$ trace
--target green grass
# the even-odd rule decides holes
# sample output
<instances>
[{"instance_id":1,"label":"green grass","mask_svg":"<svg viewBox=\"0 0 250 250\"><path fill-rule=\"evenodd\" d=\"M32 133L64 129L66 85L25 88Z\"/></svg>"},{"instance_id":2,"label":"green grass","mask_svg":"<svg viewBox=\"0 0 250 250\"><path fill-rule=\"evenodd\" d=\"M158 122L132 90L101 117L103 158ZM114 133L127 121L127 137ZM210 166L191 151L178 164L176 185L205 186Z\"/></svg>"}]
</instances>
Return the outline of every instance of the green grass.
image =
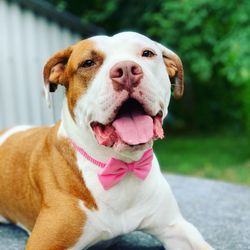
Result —
<instances>
[{"instance_id":1,"label":"green grass","mask_svg":"<svg viewBox=\"0 0 250 250\"><path fill-rule=\"evenodd\" d=\"M168 138L156 142L154 148L162 169L164 171L186 175L199 176L209 178L250 185L250 138L243 135L225 135L203 136L198 136L166 137Z\"/></svg>"}]
</instances>

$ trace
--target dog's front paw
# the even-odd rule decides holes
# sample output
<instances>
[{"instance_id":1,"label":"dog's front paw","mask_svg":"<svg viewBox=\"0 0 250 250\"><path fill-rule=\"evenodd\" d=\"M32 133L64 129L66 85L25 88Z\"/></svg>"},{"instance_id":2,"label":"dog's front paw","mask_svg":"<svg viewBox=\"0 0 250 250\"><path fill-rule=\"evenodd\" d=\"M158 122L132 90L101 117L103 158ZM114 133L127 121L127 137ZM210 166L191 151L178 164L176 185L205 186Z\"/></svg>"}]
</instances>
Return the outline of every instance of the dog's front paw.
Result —
<instances>
[{"instance_id":1,"label":"dog's front paw","mask_svg":"<svg viewBox=\"0 0 250 250\"><path fill-rule=\"evenodd\" d=\"M200 246L193 248L196 250L215 250L215 248L214 248L208 244L208 243L204 241Z\"/></svg>"}]
</instances>

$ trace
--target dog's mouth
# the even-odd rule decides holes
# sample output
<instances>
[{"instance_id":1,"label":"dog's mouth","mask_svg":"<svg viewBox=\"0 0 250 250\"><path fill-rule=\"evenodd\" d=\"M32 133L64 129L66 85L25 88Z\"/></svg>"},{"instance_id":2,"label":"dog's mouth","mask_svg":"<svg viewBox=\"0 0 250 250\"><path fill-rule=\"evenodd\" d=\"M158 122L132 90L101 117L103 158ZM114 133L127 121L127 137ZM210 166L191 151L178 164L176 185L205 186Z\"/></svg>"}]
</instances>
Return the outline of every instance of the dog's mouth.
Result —
<instances>
[{"instance_id":1,"label":"dog's mouth","mask_svg":"<svg viewBox=\"0 0 250 250\"><path fill-rule=\"evenodd\" d=\"M106 125L96 122L92 122L91 126L97 141L101 145L110 147L114 146L118 146L121 144L125 144L131 146L143 145L149 143L153 140L164 137L164 133L162 127L162 113L160 110L156 116L152 116L147 113L139 102L132 98L129 98L119 107L116 109L115 114L113 121Z\"/></svg>"}]
</instances>

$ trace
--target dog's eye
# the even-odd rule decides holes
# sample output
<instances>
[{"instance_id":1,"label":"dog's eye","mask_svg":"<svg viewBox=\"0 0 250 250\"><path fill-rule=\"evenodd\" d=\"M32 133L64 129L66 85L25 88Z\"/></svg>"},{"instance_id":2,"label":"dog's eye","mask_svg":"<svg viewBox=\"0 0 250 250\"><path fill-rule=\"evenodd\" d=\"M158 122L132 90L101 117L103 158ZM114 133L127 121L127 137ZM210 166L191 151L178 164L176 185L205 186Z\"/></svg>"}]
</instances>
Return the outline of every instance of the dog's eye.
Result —
<instances>
[{"instance_id":1,"label":"dog's eye","mask_svg":"<svg viewBox=\"0 0 250 250\"><path fill-rule=\"evenodd\" d=\"M93 60L89 59L87 60L86 60L79 65L79 67L88 68L96 64L95 63Z\"/></svg>"},{"instance_id":2,"label":"dog's eye","mask_svg":"<svg viewBox=\"0 0 250 250\"><path fill-rule=\"evenodd\" d=\"M155 53L150 50L144 50L142 53L142 57L152 57L156 55Z\"/></svg>"}]
</instances>

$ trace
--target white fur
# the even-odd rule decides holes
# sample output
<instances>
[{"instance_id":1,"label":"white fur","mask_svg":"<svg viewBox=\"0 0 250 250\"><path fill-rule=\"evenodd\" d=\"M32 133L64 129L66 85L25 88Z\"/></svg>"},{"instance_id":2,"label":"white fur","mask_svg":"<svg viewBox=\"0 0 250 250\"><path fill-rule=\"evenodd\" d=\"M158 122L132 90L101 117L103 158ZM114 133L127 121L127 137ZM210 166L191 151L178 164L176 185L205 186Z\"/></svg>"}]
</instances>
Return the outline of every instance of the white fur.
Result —
<instances>
[{"instance_id":1,"label":"white fur","mask_svg":"<svg viewBox=\"0 0 250 250\"><path fill-rule=\"evenodd\" d=\"M1 216L0 217L0 223L9 223L9 221L5 218Z\"/></svg>"},{"instance_id":2,"label":"white fur","mask_svg":"<svg viewBox=\"0 0 250 250\"><path fill-rule=\"evenodd\" d=\"M98 208L96 211L88 210L80 200L79 205L87 216L87 220L82 230L82 236L71 250L85 249L97 242L136 230L142 230L156 236L168 250L212 250L213 248L208 245L194 226L183 219L175 199L169 186L162 174L156 157L154 157L152 170L144 182L129 174L119 183L108 191L104 191L97 177L101 169L89 162L77 152L77 162L86 184L97 204ZM139 34L131 32L117 34L112 37L100 36L91 38L95 43L97 49L103 52L106 56L105 61L92 81L86 93L80 97L74 110L76 123L72 118L69 112L66 99L63 106L62 115L62 123L57 135L71 138L88 153L97 160L105 162L112 157L128 162L138 160L149 145L142 147L138 151L128 150L117 150L99 145L96 140L90 127L90 122L95 121L105 124L115 108L122 100L126 99L128 94L124 90L118 93L113 90L109 74L110 68L116 63L123 60L131 60L139 64L143 69L144 77L141 83L135 91L135 95L141 90L144 94L144 102L149 113L155 116L160 109L166 117L170 96L170 81L162 57L162 47L148 38ZM151 60L140 57L143 48L152 49L157 53L157 57Z\"/></svg>"},{"instance_id":3,"label":"white fur","mask_svg":"<svg viewBox=\"0 0 250 250\"><path fill-rule=\"evenodd\" d=\"M4 134L0 136L0 145L7 139L14 134L20 132L25 131L33 127L29 126L15 126L17 127L13 127L12 129L7 130Z\"/></svg>"},{"instance_id":4,"label":"white fur","mask_svg":"<svg viewBox=\"0 0 250 250\"><path fill-rule=\"evenodd\" d=\"M148 113L154 116L160 111L162 111L164 118L168 112L168 106L170 99L170 82L162 56L162 50L159 45L145 36L131 32L123 32L112 37L98 36L91 38L95 44L96 49L100 51L106 55L105 61L95 76L86 94L79 99L75 108L75 112L76 122L80 129L84 129L91 130L89 126L91 121L96 121L104 124L108 123L109 119L113 114L116 107L120 105L122 101L126 100L128 96L128 92L124 90L119 92L115 91L112 85L112 81L109 76L111 68L118 62L127 60L132 61L140 65L143 70L143 77L140 84L138 85L130 95L139 101L144 103L144 107ZM141 56L144 49L152 49L157 55L153 58L146 58ZM140 91L143 95L139 95Z\"/></svg>"},{"instance_id":5,"label":"white fur","mask_svg":"<svg viewBox=\"0 0 250 250\"><path fill-rule=\"evenodd\" d=\"M24 226L23 224L19 223L15 224L22 229L29 235L31 234L31 231Z\"/></svg>"},{"instance_id":6,"label":"white fur","mask_svg":"<svg viewBox=\"0 0 250 250\"><path fill-rule=\"evenodd\" d=\"M46 102L49 109L51 108L52 104L52 95L50 91L49 90L49 84L46 83L44 86L44 93Z\"/></svg>"}]
</instances>

